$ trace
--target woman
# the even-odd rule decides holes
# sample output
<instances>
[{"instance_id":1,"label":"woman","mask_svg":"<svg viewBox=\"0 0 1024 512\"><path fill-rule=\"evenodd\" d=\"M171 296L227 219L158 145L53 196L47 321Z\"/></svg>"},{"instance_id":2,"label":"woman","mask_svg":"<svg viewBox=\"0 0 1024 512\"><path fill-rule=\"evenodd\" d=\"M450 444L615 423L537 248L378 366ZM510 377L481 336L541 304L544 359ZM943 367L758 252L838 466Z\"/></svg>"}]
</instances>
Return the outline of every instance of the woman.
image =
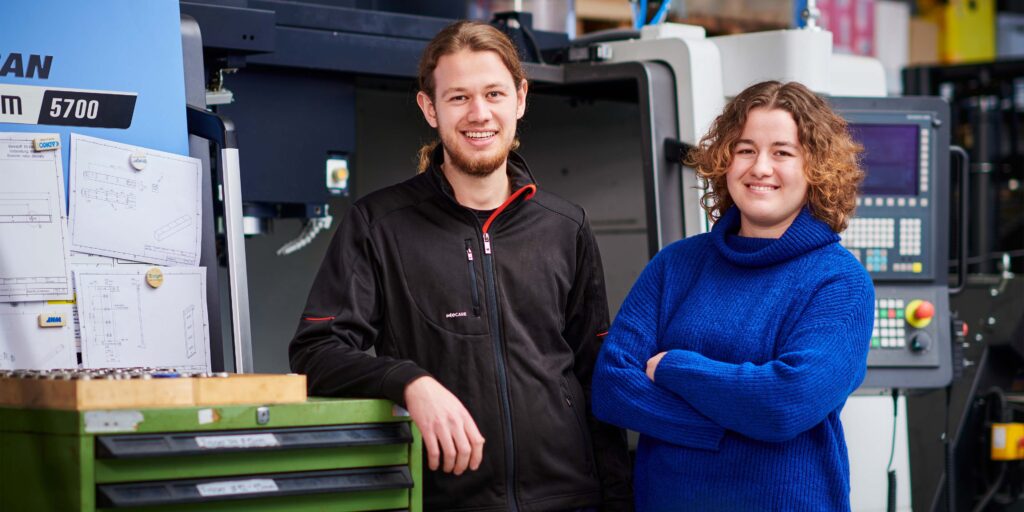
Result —
<instances>
[{"instance_id":1,"label":"woman","mask_svg":"<svg viewBox=\"0 0 1024 512\"><path fill-rule=\"evenodd\" d=\"M856 161L861 148L849 136L846 123L812 92L799 83L763 82L745 90L727 105L690 157L689 164L710 183L701 203L715 223L711 231L664 247L646 267L621 308L601 350L592 385L594 414L600 419L640 432L635 468L635 492L638 511L849 510L849 466L839 414L845 402L864 377L873 319L874 286L862 265L837 242L854 209L857 187L864 176Z\"/></svg>"}]
</instances>

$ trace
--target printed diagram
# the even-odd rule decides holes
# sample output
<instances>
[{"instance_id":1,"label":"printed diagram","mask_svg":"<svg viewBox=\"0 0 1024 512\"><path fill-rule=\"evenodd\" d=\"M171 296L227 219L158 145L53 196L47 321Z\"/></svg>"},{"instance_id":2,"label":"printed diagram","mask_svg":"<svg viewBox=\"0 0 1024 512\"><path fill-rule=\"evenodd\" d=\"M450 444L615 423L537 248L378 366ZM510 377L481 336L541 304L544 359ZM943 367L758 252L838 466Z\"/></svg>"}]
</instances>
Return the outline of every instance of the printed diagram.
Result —
<instances>
[{"instance_id":1,"label":"printed diagram","mask_svg":"<svg viewBox=\"0 0 1024 512\"><path fill-rule=\"evenodd\" d=\"M76 134L71 134L70 189L70 214L71 250L153 264L194 266L198 264L201 240L200 161L190 157L143 148ZM144 149L148 163L142 170L131 167L130 157Z\"/></svg>"},{"instance_id":2,"label":"printed diagram","mask_svg":"<svg viewBox=\"0 0 1024 512\"><path fill-rule=\"evenodd\" d=\"M88 199L109 203L113 208L123 207L133 211L136 207L136 194L131 191L141 191L144 187L143 182L135 179L125 178L102 172L98 166L90 166L90 170L83 173L86 183L81 190L81 194ZM100 188L87 188L95 185ZM107 189L105 186L113 187Z\"/></svg>"},{"instance_id":3,"label":"printed diagram","mask_svg":"<svg viewBox=\"0 0 1024 512\"><path fill-rule=\"evenodd\" d=\"M162 226L154 232L154 236L158 241L162 241L171 236L191 226L192 219L188 216L184 215Z\"/></svg>"},{"instance_id":4,"label":"printed diagram","mask_svg":"<svg viewBox=\"0 0 1024 512\"><path fill-rule=\"evenodd\" d=\"M108 203L115 206L120 205L130 209L135 209L135 198L134 194L127 193L104 189L83 189L82 192L83 197Z\"/></svg>"},{"instance_id":5,"label":"printed diagram","mask_svg":"<svg viewBox=\"0 0 1024 512\"><path fill-rule=\"evenodd\" d=\"M0 223L34 223L48 224L54 221L49 208L50 196L43 194L0 194Z\"/></svg>"},{"instance_id":6,"label":"printed diagram","mask_svg":"<svg viewBox=\"0 0 1024 512\"><path fill-rule=\"evenodd\" d=\"M87 180L94 181L103 184L117 186L130 189L135 189L140 191L144 189L144 183L140 180L126 178L104 173L98 166L91 166L91 170L85 172L84 175Z\"/></svg>"},{"instance_id":7,"label":"printed diagram","mask_svg":"<svg viewBox=\"0 0 1024 512\"><path fill-rule=\"evenodd\" d=\"M0 303L57 300L71 299L70 273L67 262L69 243L64 204L64 182L60 152L34 152L32 145L33 138L53 137L53 134L22 133L0 133Z\"/></svg>"},{"instance_id":8,"label":"printed diagram","mask_svg":"<svg viewBox=\"0 0 1024 512\"><path fill-rule=\"evenodd\" d=\"M102 360L109 364L118 362L120 356L128 345L141 349L146 348L141 327L141 309L139 303L138 289L132 290L130 285L123 296L120 287L109 279L103 284L92 288L98 293L95 297L95 305L88 313L87 324L95 328L95 341L102 349ZM118 317L125 315L139 316L139 322L122 322Z\"/></svg>"},{"instance_id":9,"label":"printed diagram","mask_svg":"<svg viewBox=\"0 0 1024 512\"><path fill-rule=\"evenodd\" d=\"M183 313L184 321L184 327L186 350L186 358L192 358L196 353L196 342L195 309L195 305L191 305L186 307Z\"/></svg>"},{"instance_id":10,"label":"printed diagram","mask_svg":"<svg viewBox=\"0 0 1024 512\"><path fill-rule=\"evenodd\" d=\"M86 368L144 366L160 366L192 371L210 371L209 328L205 298L205 269L198 267L163 267L164 282L159 288L152 288L145 283L145 274L151 267L147 265L127 265L119 267L75 270L81 334L82 365Z\"/></svg>"}]
</instances>

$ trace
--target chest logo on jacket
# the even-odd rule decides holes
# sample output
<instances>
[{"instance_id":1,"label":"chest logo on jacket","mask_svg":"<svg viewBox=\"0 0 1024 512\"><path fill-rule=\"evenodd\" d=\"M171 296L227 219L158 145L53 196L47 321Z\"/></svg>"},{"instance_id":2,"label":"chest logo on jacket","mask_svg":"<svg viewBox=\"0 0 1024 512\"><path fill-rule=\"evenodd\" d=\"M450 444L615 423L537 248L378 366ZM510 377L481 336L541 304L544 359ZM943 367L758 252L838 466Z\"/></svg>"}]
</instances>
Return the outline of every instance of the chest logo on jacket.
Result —
<instances>
[{"instance_id":1,"label":"chest logo on jacket","mask_svg":"<svg viewBox=\"0 0 1024 512\"><path fill-rule=\"evenodd\" d=\"M452 312L445 314L445 318L451 319L449 318L454 318L467 317L468 313L464 311L460 311L462 312Z\"/></svg>"}]
</instances>

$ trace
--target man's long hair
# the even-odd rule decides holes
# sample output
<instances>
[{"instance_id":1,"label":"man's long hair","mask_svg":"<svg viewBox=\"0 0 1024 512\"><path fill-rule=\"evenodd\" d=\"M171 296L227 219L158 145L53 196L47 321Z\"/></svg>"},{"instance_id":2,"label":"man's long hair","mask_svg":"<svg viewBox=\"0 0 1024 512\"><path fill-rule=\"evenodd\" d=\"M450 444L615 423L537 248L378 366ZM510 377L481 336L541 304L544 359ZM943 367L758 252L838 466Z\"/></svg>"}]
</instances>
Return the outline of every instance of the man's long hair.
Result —
<instances>
[{"instance_id":1,"label":"man's long hair","mask_svg":"<svg viewBox=\"0 0 1024 512\"><path fill-rule=\"evenodd\" d=\"M441 57L464 50L479 52L490 51L496 53L510 73L517 88L526 77L517 49L510 39L501 31L486 23L474 21L458 21L441 30L428 44L421 57L418 68L418 79L419 89L430 97L431 101L436 101L434 71ZM419 160L418 171L423 173L430 165L430 158L440 141L435 140L422 146L418 153ZM518 148L518 139L513 143L512 150Z\"/></svg>"}]
</instances>

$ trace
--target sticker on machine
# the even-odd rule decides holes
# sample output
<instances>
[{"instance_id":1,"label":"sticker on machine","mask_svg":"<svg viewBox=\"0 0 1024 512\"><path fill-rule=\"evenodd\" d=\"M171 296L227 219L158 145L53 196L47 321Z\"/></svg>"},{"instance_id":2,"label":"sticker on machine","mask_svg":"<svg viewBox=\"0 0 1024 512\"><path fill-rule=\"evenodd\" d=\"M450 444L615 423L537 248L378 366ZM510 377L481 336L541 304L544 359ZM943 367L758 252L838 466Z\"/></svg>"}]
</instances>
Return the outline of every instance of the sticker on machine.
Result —
<instances>
[{"instance_id":1,"label":"sticker on machine","mask_svg":"<svg viewBox=\"0 0 1024 512\"><path fill-rule=\"evenodd\" d=\"M276 447L280 445L277 437L273 434L245 434L240 435L201 436L195 438L196 443L200 448L209 449L234 449Z\"/></svg>"},{"instance_id":2,"label":"sticker on machine","mask_svg":"<svg viewBox=\"0 0 1024 512\"><path fill-rule=\"evenodd\" d=\"M280 490L273 479L250 479L248 480L223 481L200 484L196 484L196 488L200 495L204 497L273 492Z\"/></svg>"},{"instance_id":3,"label":"sticker on machine","mask_svg":"<svg viewBox=\"0 0 1024 512\"><path fill-rule=\"evenodd\" d=\"M126 129L131 126L138 94L131 92L106 91L35 86L0 84L0 123L51 125L89 127L116 128Z\"/></svg>"},{"instance_id":4,"label":"sticker on machine","mask_svg":"<svg viewBox=\"0 0 1024 512\"><path fill-rule=\"evenodd\" d=\"M132 432L137 430L139 425L144 419L143 415L140 411L132 410L101 410L97 411L86 411L83 418L86 433L99 433Z\"/></svg>"}]
</instances>

